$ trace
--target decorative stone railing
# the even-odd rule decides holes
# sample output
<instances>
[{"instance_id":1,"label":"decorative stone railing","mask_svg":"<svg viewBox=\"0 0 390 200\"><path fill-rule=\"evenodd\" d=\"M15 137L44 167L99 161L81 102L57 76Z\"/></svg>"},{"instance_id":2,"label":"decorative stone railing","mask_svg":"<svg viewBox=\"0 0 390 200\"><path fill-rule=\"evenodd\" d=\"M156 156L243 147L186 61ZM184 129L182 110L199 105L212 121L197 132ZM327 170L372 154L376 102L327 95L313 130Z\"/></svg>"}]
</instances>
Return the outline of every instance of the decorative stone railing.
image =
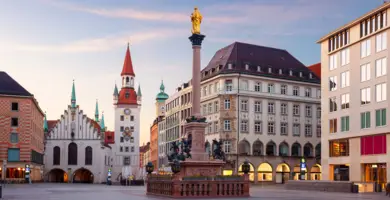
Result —
<instances>
[{"instance_id":1,"label":"decorative stone railing","mask_svg":"<svg viewBox=\"0 0 390 200\"><path fill-rule=\"evenodd\" d=\"M249 183L247 175L241 176L234 176L198 177L185 177L181 180L177 179L173 176L172 180L157 178L154 174L154 177L148 177L147 184L147 194L149 195L164 196L172 198L195 198L218 197L249 197Z\"/></svg>"}]
</instances>

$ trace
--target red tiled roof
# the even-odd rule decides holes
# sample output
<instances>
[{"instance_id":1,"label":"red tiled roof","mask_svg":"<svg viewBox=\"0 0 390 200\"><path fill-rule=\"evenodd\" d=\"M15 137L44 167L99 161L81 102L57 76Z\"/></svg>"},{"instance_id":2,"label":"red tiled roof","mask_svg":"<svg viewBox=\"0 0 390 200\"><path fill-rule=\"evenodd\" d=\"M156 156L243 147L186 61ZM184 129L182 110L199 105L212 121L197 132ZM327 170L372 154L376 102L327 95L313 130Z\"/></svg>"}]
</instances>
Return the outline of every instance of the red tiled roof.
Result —
<instances>
[{"instance_id":1,"label":"red tiled roof","mask_svg":"<svg viewBox=\"0 0 390 200\"><path fill-rule=\"evenodd\" d=\"M58 121L59 120L47 120L48 128L49 133L56 125Z\"/></svg>"},{"instance_id":2,"label":"red tiled roof","mask_svg":"<svg viewBox=\"0 0 390 200\"><path fill-rule=\"evenodd\" d=\"M98 130L98 133L100 133L100 129L101 127L100 126L96 121L89 118L88 118L93 126L94 126L94 128Z\"/></svg>"},{"instance_id":3,"label":"red tiled roof","mask_svg":"<svg viewBox=\"0 0 390 200\"><path fill-rule=\"evenodd\" d=\"M128 75L135 76L133 68L132 61L130 54L129 46L127 46L127 49L124 62L123 67L121 74L121 76L126 75Z\"/></svg>"},{"instance_id":4,"label":"red tiled roof","mask_svg":"<svg viewBox=\"0 0 390 200\"><path fill-rule=\"evenodd\" d=\"M106 131L105 133L105 137L104 139L106 144L113 144L115 143L115 139L113 138L115 138L114 131ZM111 140L108 140L108 136L111 136Z\"/></svg>"},{"instance_id":5,"label":"red tiled roof","mask_svg":"<svg viewBox=\"0 0 390 200\"><path fill-rule=\"evenodd\" d=\"M321 79L321 63L317 63L309 66L308 67L319 79Z\"/></svg>"},{"instance_id":6,"label":"red tiled roof","mask_svg":"<svg viewBox=\"0 0 390 200\"><path fill-rule=\"evenodd\" d=\"M132 104L137 105L137 95L133 88L122 88L119 93L119 96L117 104ZM126 99L126 93L128 93L128 97Z\"/></svg>"}]
</instances>

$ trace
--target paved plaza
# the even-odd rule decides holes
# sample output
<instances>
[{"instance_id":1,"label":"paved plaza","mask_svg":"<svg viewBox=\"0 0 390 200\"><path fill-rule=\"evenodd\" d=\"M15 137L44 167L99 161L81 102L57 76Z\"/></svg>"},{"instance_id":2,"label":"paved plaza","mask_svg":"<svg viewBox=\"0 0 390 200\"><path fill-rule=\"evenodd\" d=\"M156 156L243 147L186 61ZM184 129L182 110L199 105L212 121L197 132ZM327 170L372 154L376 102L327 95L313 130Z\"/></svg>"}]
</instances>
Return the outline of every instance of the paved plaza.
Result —
<instances>
[{"instance_id":1,"label":"paved plaza","mask_svg":"<svg viewBox=\"0 0 390 200\"><path fill-rule=\"evenodd\" d=\"M3 199L6 200L86 200L90 199L97 200L132 200L155 199L162 199L155 197L149 197L145 195L145 187L133 187L115 186L79 184L36 184L26 185L6 185L3 189ZM306 191L298 191L284 190L282 186L253 186L251 189L251 199L274 200L280 199L297 200L313 200L311 199L322 200L336 199L338 200L369 199L373 200L380 199L390 199L389 197L385 197L383 193L369 193L363 194L341 193L330 193ZM246 198L236 198L238 199L248 199ZM165 200L169 198L161 198Z\"/></svg>"}]
</instances>

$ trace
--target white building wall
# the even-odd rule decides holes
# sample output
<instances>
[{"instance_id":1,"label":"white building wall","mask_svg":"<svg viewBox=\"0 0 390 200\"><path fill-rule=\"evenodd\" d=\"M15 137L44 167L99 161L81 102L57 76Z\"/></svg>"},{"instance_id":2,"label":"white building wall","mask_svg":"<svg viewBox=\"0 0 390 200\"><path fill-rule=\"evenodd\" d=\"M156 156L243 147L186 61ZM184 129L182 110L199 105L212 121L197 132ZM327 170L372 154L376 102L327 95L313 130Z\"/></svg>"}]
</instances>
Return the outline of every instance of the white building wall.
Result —
<instances>
[{"instance_id":1,"label":"white building wall","mask_svg":"<svg viewBox=\"0 0 390 200\"><path fill-rule=\"evenodd\" d=\"M51 170L56 169L60 169L67 173L69 182L72 182L73 174L76 170L83 168L87 169L94 175L94 183L106 182L108 168L105 164L104 158L111 155L111 150L107 147L102 148L100 135L97 129L83 113L83 112L76 108L74 125L72 125L71 111L70 106L55 127L51 130L47 139L44 161L45 165L45 175L47 179ZM77 145L77 165L68 165L68 145L73 142ZM85 148L89 146L92 148L92 165L85 165ZM60 165L53 165L53 150L56 146L60 147ZM72 126L75 135L73 139L71 138Z\"/></svg>"}]
</instances>

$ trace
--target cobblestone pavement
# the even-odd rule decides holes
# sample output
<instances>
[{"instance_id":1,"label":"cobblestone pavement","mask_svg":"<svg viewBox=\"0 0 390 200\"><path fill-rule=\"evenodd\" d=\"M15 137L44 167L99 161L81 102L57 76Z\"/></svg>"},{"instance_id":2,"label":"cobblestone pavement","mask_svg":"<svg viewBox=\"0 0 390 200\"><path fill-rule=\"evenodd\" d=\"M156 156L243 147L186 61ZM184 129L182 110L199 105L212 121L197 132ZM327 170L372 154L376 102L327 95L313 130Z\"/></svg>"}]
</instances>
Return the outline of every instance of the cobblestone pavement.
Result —
<instances>
[{"instance_id":1,"label":"cobblestone pavement","mask_svg":"<svg viewBox=\"0 0 390 200\"><path fill-rule=\"evenodd\" d=\"M132 200L155 199L161 199L156 197L149 197L145 195L145 187L141 186L128 187L120 186L93 185L81 184L48 184L44 184L6 185L3 189L3 199L6 200L90 200ZM330 200L334 199L341 200L365 199L376 200L390 199L389 197L385 197L384 193L367 193L363 194L341 193L330 193L306 191L297 191L285 190L280 186L253 186L251 189L251 199L272 200L307 200L311 199L322 200Z\"/></svg>"}]
</instances>

